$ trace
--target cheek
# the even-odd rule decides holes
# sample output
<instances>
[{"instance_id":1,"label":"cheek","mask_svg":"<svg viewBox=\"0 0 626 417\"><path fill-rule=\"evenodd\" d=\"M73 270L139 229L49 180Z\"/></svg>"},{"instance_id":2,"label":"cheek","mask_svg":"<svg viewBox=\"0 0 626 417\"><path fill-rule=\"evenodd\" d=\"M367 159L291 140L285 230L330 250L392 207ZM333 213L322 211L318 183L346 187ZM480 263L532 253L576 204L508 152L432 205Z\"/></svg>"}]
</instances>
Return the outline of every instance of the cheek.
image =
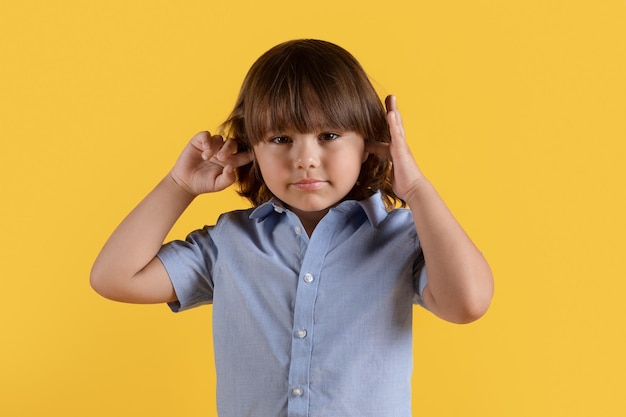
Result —
<instances>
[{"instance_id":1,"label":"cheek","mask_svg":"<svg viewBox=\"0 0 626 417\"><path fill-rule=\"evenodd\" d=\"M266 151L261 148L257 145L258 146L253 147L253 155L254 161L257 165L259 168L264 169L264 167L271 165L270 164L268 160L269 159Z\"/></svg>"},{"instance_id":2,"label":"cheek","mask_svg":"<svg viewBox=\"0 0 626 417\"><path fill-rule=\"evenodd\" d=\"M280 173L283 169L284 163L283 159L277 153L273 152L269 152L266 150L255 150L255 162L261 174L266 182L271 181L278 176L281 176Z\"/></svg>"},{"instance_id":3,"label":"cheek","mask_svg":"<svg viewBox=\"0 0 626 417\"><path fill-rule=\"evenodd\" d=\"M352 150L347 150L341 154L338 158L341 161L343 161L343 165L347 167L356 168L360 170L361 165L367 160L369 154L362 149L350 149Z\"/></svg>"}]
</instances>

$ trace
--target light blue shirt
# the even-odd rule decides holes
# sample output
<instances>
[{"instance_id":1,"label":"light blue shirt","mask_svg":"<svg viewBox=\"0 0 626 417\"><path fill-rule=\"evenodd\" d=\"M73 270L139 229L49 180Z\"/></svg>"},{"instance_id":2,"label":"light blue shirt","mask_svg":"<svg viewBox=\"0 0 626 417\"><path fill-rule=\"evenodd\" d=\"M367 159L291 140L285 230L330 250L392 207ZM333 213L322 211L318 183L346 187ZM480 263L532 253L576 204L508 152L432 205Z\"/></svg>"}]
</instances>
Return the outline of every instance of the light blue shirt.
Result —
<instances>
[{"instance_id":1,"label":"light blue shirt","mask_svg":"<svg viewBox=\"0 0 626 417\"><path fill-rule=\"evenodd\" d=\"M404 208L386 212L380 194L363 201L345 201L330 210L309 238L297 216L275 199L254 209L224 213L214 225L191 233L185 241L176 241L164 245L158 255L169 273L179 301L169 305L175 312L209 303L213 303L213 334L217 379L217 406L220 417L301 417L306 416L357 417L411 417L412 333L412 305L420 302L426 279L422 253L410 211Z\"/></svg>"}]
</instances>

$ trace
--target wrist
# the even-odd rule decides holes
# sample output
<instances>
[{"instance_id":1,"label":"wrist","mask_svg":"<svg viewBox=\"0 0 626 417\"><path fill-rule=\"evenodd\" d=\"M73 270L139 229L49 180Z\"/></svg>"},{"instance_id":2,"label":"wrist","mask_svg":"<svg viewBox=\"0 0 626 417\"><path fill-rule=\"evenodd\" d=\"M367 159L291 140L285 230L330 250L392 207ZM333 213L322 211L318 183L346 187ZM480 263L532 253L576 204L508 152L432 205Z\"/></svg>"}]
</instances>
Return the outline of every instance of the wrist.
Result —
<instances>
[{"instance_id":1,"label":"wrist","mask_svg":"<svg viewBox=\"0 0 626 417\"><path fill-rule=\"evenodd\" d=\"M198 195L195 193L179 179L170 171L164 180L167 184L170 189L182 198L191 201Z\"/></svg>"},{"instance_id":2,"label":"wrist","mask_svg":"<svg viewBox=\"0 0 626 417\"><path fill-rule=\"evenodd\" d=\"M409 206L415 205L424 198L424 196L429 194L433 188L432 184L428 180L427 178L421 175L415 179L408 188L404 195L403 200L406 201Z\"/></svg>"}]
</instances>

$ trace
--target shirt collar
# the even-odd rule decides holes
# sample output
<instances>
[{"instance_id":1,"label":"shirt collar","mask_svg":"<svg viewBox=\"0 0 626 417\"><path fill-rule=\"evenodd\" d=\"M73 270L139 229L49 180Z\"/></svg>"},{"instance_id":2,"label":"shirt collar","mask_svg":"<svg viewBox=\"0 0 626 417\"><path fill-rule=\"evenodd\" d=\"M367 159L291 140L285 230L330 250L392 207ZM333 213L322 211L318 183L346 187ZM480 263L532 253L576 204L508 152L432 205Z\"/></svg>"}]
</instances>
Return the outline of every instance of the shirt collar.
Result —
<instances>
[{"instance_id":1,"label":"shirt collar","mask_svg":"<svg viewBox=\"0 0 626 417\"><path fill-rule=\"evenodd\" d=\"M274 197L273 198L257 207L252 211L249 217L251 219L256 219L260 221L266 218L272 213L283 213L288 210L281 201Z\"/></svg>"},{"instance_id":2,"label":"shirt collar","mask_svg":"<svg viewBox=\"0 0 626 417\"><path fill-rule=\"evenodd\" d=\"M387 217L389 213L386 208L380 192L378 192L366 199L362 200L358 202L363 209L367 216L373 228L377 228Z\"/></svg>"},{"instance_id":3,"label":"shirt collar","mask_svg":"<svg viewBox=\"0 0 626 417\"><path fill-rule=\"evenodd\" d=\"M369 221L373 228L377 228L379 224L384 221L388 214L384 203L381 194L378 192L368 198L358 201L351 200L343 201L332 209L344 212L350 212L359 207L364 211ZM280 214L284 213L288 211L283 202L274 197L267 202L262 204L253 210L248 218L255 219L262 221L273 213Z\"/></svg>"}]
</instances>

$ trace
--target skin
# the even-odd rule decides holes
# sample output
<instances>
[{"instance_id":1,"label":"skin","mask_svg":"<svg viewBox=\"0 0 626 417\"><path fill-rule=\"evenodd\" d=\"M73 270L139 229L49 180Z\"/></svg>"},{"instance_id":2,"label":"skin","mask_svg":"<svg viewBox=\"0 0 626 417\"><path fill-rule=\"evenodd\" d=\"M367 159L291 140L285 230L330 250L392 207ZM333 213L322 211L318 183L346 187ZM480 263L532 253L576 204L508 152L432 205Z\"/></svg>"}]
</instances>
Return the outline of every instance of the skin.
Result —
<instances>
[{"instance_id":1,"label":"skin","mask_svg":"<svg viewBox=\"0 0 626 417\"><path fill-rule=\"evenodd\" d=\"M297 214L310 236L317 224L330 208L339 202L350 192L358 178L362 164L369 155L365 150L365 143L362 136L354 132L343 132L332 130L305 134L294 132L288 132L281 134L268 133L263 141L254 146L254 154L266 184L272 193Z\"/></svg>"},{"instance_id":2,"label":"skin","mask_svg":"<svg viewBox=\"0 0 626 417\"><path fill-rule=\"evenodd\" d=\"M162 303L176 300L176 295L166 271L156 255L168 233L178 218L198 195L223 190L235 182L234 168L245 165L256 158L268 188L298 215L308 233L313 233L316 225L329 209L346 195L355 183L361 163L372 153L391 160L393 164L393 191L408 203L421 241L428 272L429 282L424 291L424 302L432 313L450 322L467 323L476 320L488 310L493 293L493 280L490 268L482 255L450 212L432 185L421 172L409 148L395 98L389 95L386 101L388 122L391 135L391 144L365 145L363 139L353 132L327 132L270 134L249 153L236 153L237 143L206 132L197 133L184 149L172 170L119 225L104 246L92 268L91 285L101 295L114 300L135 303ZM338 133L337 137L330 137L328 133Z\"/></svg>"}]
</instances>

